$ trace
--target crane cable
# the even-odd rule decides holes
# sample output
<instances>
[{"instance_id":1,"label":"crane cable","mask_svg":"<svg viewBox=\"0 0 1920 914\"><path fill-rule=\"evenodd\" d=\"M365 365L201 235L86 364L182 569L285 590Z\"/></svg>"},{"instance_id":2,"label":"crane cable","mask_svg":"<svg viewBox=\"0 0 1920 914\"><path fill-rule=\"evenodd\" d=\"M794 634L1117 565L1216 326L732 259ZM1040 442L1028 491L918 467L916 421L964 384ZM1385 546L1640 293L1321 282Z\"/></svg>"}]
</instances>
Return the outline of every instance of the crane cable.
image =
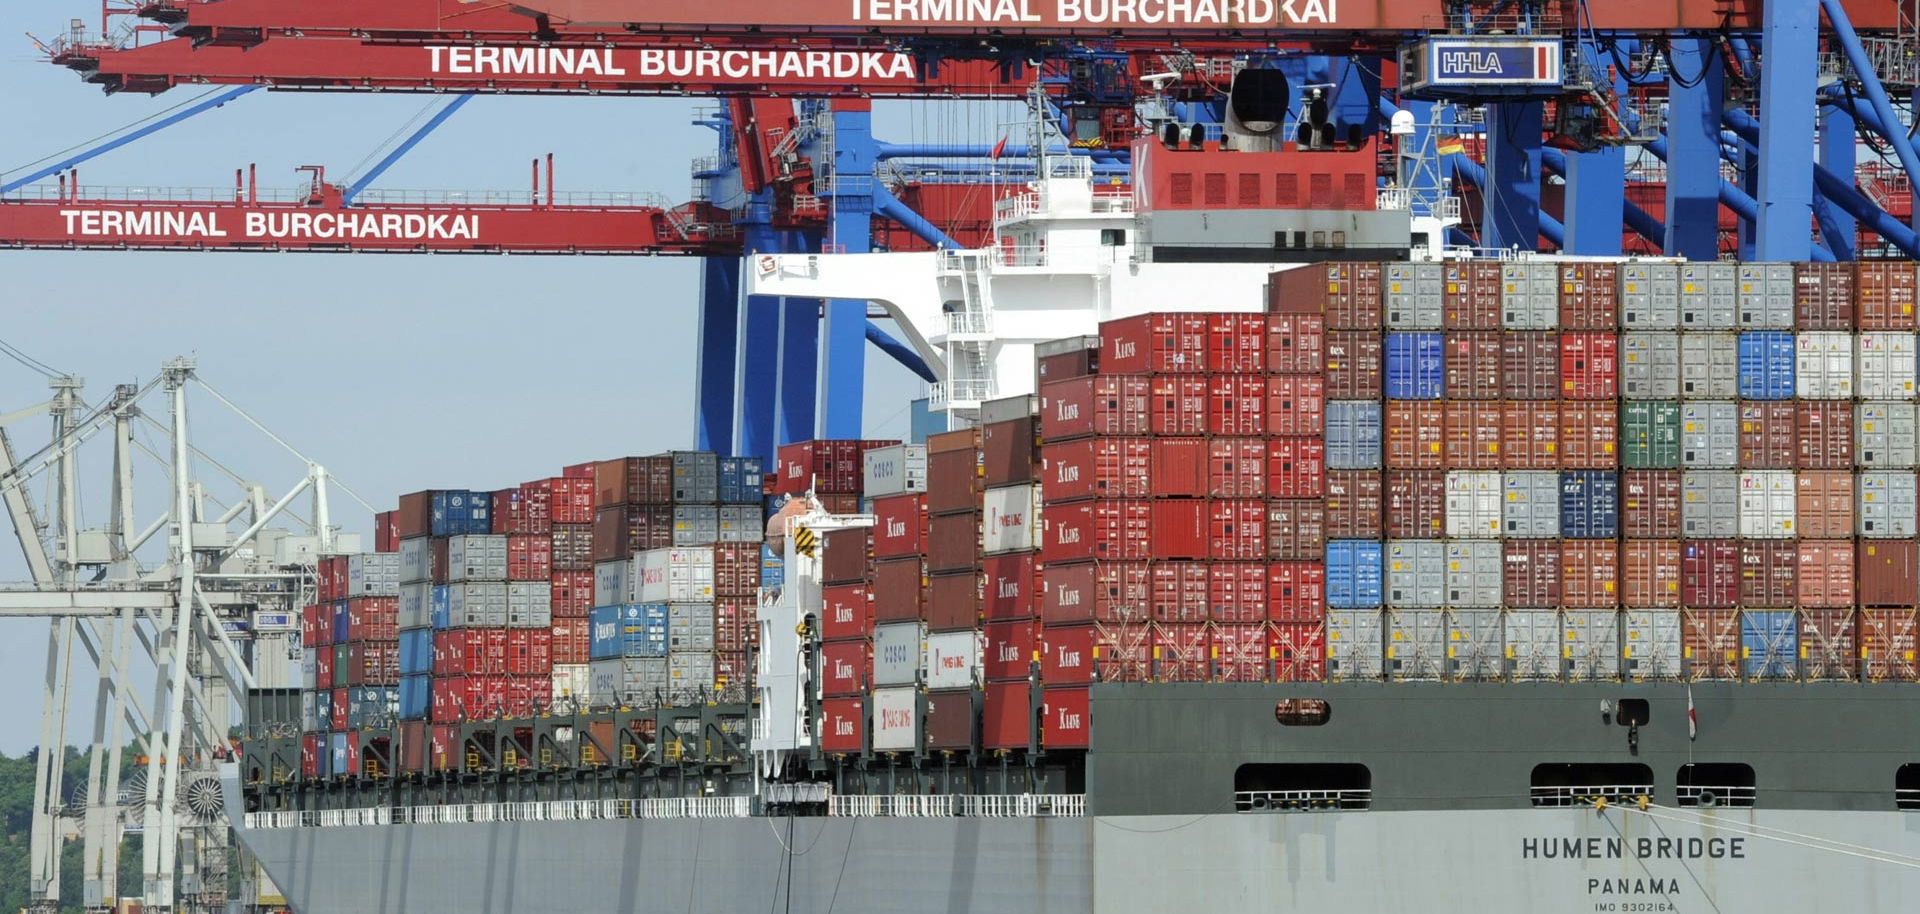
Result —
<instances>
[{"instance_id":1,"label":"crane cable","mask_svg":"<svg viewBox=\"0 0 1920 914\"><path fill-rule=\"evenodd\" d=\"M226 89L216 87L172 106L152 113L144 117L90 139L86 140L11 169L0 171L0 176L17 173L90 146L146 124L176 111L204 100Z\"/></svg>"},{"instance_id":2,"label":"crane cable","mask_svg":"<svg viewBox=\"0 0 1920 914\"><path fill-rule=\"evenodd\" d=\"M1704 828L1732 832L1747 837L1781 842L1786 844L1920 870L1920 858L1883 849L1849 843L1751 822L1738 824L1713 821L1699 815L1687 816L1678 808L1649 803L1643 808L1633 804L1619 804L1606 807L1644 815L1651 819Z\"/></svg>"}]
</instances>

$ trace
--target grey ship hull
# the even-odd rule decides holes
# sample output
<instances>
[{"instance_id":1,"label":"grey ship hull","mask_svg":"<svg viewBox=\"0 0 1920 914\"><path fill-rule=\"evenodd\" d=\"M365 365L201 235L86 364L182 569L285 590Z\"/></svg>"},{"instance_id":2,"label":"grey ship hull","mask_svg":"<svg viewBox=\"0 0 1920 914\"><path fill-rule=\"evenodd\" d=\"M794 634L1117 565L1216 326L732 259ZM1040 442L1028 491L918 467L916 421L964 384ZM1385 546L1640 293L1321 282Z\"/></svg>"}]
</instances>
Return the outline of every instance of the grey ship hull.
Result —
<instances>
[{"instance_id":1,"label":"grey ship hull","mask_svg":"<svg viewBox=\"0 0 1920 914\"><path fill-rule=\"evenodd\" d=\"M1687 738L1686 693L1678 684L1097 685L1087 774L1088 818L776 818L241 829L239 835L301 914L530 914L534 912L923 912L1426 911L1431 912L1782 911L1908 912L1920 897L1920 812L1895 811L1895 769L1920 759L1912 685L1696 684L1699 737ZM1234 772L1243 763L1276 761L1362 763L1372 775L1372 809L1346 812L1233 813ZM1533 808L1528 798L1533 765L1564 762L1643 763L1653 771L1652 809ZM1756 808L1674 809L1675 773L1689 760L1743 762L1755 769ZM1332 720L1320 727L1279 726L1274 719L1275 699L1319 696L1331 700ZM1647 697L1652 715L1630 748L1624 727L1600 716L1601 699Z\"/></svg>"}]
</instances>

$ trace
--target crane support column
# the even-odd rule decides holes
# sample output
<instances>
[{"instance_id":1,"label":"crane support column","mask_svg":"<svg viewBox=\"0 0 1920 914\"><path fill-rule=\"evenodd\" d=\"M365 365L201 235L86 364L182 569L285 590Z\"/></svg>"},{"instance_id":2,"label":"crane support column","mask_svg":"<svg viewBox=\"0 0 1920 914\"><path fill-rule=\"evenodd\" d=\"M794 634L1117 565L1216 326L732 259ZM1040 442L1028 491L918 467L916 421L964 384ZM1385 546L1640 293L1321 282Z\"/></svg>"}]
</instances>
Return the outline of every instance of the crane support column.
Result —
<instances>
[{"instance_id":1,"label":"crane support column","mask_svg":"<svg viewBox=\"0 0 1920 914\"><path fill-rule=\"evenodd\" d=\"M816 409L819 393L816 383L820 360L821 301L808 298L782 298L780 302L779 405L777 427L777 443L782 445L816 438ZM797 246L788 246L788 250L802 250Z\"/></svg>"},{"instance_id":2,"label":"crane support column","mask_svg":"<svg viewBox=\"0 0 1920 914\"><path fill-rule=\"evenodd\" d=\"M873 137L870 101L857 99L835 100L833 111L833 195L828 242L836 252L863 253L870 252L875 199L873 174L879 150ZM821 353L819 374L822 436L829 438L858 438L863 436L864 373L866 354L866 302L858 300L828 300L825 309L825 338Z\"/></svg>"},{"instance_id":3,"label":"crane support column","mask_svg":"<svg viewBox=\"0 0 1920 914\"><path fill-rule=\"evenodd\" d=\"M739 273L743 259L737 257L708 257L703 260L697 354L696 448L730 455L734 453L734 430L733 414L740 318Z\"/></svg>"},{"instance_id":4,"label":"crane support column","mask_svg":"<svg viewBox=\"0 0 1920 914\"><path fill-rule=\"evenodd\" d=\"M1490 249L1539 250L1542 222L1540 206L1541 144L1544 103L1523 101L1487 105L1487 159L1484 182L1481 186L1483 205L1482 245Z\"/></svg>"},{"instance_id":5,"label":"crane support column","mask_svg":"<svg viewBox=\"0 0 1920 914\"><path fill-rule=\"evenodd\" d=\"M1756 198L1760 204L1756 227L1755 257L1762 260L1807 260L1813 246L1808 228L1812 215L1813 182L1808 179L1815 167L1812 142L1816 112L1814 98L1818 72L1819 10L1811 3L1771 3L1762 10L1762 46L1765 55L1760 74L1760 110L1766 114L1758 130L1758 173ZM1835 20L1837 31L1845 20L1843 16Z\"/></svg>"},{"instance_id":6,"label":"crane support column","mask_svg":"<svg viewBox=\"0 0 1920 914\"><path fill-rule=\"evenodd\" d=\"M1852 175L1856 173L1857 155L1856 121L1848 111L1835 106L1823 106L1820 110L1818 157L1821 166L1838 175ZM1857 223L1852 215L1835 206L1821 226L1823 239L1838 256L1843 246L1847 250L1853 250L1857 236ZM1845 235L1844 239L1835 238L1828 235Z\"/></svg>"},{"instance_id":7,"label":"crane support column","mask_svg":"<svg viewBox=\"0 0 1920 914\"><path fill-rule=\"evenodd\" d=\"M1566 153L1563 175L1566 181L1562 220L1566 229L1564 253L1597 256L1618 256L1623 252L1620 228L1624 221L1637 222L1636 228L1645 227L1646 219L1628 220L1625 192L1625 150L1623 146L1612 145L1588 152ZM1594 47L1582 42L1578 51L1595 73L1605 73ZM1614 75L1612 88L1615 98L1626 97L1624 75Z\"/></svg>"},{"instance_id":8,"label":"crane support column","mask_svg":"<svg viewBox=\"0 0 1920 914\"><path fill-rule=\"evenodd\" d=\"M1676 37L1671 46L1672 68L1668 82L1669 100L1665 218L1667 234L1664 253L1693 260L1712 260L1718 258L1718 216L1720 192L1720 129L1724 98L1724 67L1709 38Z\"/></svg>"},{"instance_id":9,"label":"crane support column","mask_svg":"<svg viewBox=\"0 0 1920 914\"><path fill-rule=\"evenodd\" d=\"M778 371L781 318L779 298L741 295L739 343L738 406L736 416L735 453L744 456L758 456L770 462L775 454L775 403L778 393ZM771 190L755 193L746 210L747 218L743 225L744 250L749 261L755 253L777 253L778 247L770 223Z\"/></svg>"}]
</instances>

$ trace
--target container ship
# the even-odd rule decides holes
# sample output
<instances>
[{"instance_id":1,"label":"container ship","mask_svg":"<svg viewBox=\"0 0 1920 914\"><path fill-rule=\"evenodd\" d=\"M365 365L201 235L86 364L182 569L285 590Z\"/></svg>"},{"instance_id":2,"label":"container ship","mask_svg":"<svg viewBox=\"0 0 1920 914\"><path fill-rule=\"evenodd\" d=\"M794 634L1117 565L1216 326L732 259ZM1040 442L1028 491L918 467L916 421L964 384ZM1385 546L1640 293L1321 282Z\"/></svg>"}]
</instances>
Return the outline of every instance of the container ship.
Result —
<instances>
[{"instance_id":1,"label":"container ship","mask_svg":"<svg viewBox=\"0 0 1920 914\"><path fill-rule=\"evenodd\" d=\"M1914 263L1689 263L1665 259L1436 258L1432 218L1377 205L1368 151L1247 153L1172 133L1142 145L1134 191L1115 196L1067 159L996 209L996 247L976 251L748 258L754 292L871 299L892 311L942 377L930 399L949 428L916 440L790 443L773 462L690 451L586 462L511 489L415 492L378 519L375 553L325 559L302 623L304 689L250 694L249 729L224 791L236 834L301 914L580 911L692 912L1639 911L1911 911L1920 895L1920 730L1916 724L1916 286Z\"/></svg>"}]
</instances>

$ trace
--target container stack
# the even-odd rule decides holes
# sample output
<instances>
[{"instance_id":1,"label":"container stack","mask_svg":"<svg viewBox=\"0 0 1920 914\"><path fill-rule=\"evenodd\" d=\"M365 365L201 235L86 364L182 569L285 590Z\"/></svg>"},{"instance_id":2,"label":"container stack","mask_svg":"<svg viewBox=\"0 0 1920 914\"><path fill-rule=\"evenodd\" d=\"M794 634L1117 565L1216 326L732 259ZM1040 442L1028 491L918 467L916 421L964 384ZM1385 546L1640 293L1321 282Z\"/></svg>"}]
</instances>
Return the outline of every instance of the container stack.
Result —
<instances>
[{"instance_id":1,"label":"container stack","mask_svg":"<svg viewBox=\"0 0 1920 914\"><path fill-rule=\"evenodd\" d=\"M827 512L835 514L855 514L860 512L866 453L874 449L894 446L900 442L887 440L819 439L785 445L777 449L771 492L775 496L794 496L811 492Z\"/></svg>"},{"instance_id":2,"label":"container stack","mask_svg":"<svg viewBox=\"0 0 1920 914\"><path fill-rule=\"evenodd\" d=\"M301 717L303 766L313 776L359 773L358 730L389 727L398 711L399 645L397 626L397 556L377 554L322 557L316 564L315 601L301 609L302 675Z\"/></svg>"},{"instance_id":3,"label":"container stack","mask_svg":"<svg viewBox=\"0 0 1920 914\"><path fill-rule=\"evenodd\" d=\"M1040 648L1035 609L1042 506L1037 397L1029 395L986 402L981 409L982 551L974 618L966 628L956 627L929 635L925 663L929 687L928 737L929 749L1025 748L1030 745L1033 662Z\"/></svg>"}]
</instances>

